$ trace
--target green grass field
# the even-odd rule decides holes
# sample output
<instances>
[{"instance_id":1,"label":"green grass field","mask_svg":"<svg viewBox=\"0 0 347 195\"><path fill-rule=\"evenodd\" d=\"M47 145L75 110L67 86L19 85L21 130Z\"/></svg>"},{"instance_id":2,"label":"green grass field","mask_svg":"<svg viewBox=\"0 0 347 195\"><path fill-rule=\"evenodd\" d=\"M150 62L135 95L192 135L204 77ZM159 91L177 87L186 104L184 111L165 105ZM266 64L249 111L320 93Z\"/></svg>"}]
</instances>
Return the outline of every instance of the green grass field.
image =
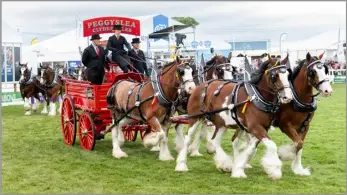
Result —
<instances>
[{"instance_id":1,"label":"green grass field","mask_svg":"<svg viewBox=\"0 0 347 195\"><path fill-rule=\"evenodd\" d=\"M107 135L105 140L97 141L94 152L83 151L77 140L74 147L67 147L64 143L60 127L60 118L39 115L25 116L23 106L12 106L3 108L2 155L2 193L28 193L32 194L47 193L149 193L271 193L317 193L346 193L346 85L335 84L333 96L326 98L319 97L319 106L306 139L303 152L303 167L311 167L312 175L308 177L294 175L291 171L289 162L284 162L282 179L278 181L273 181L268 178L260 164L261 157L264 153L264 144L259 144L256 156L251 162L253 169L246 169L247 179L237 179L231 178L230 173L222 173L216 169L213 160L213 156L206 154L204 144L200 150L205 156L198 158L190 157L188 161L189 173L178 173L174 171L176 161L166 162L158 161L158 152L151 152L143 147L139 137L135 143L126 142L123 148L129 154L128 158L118 160L111 156L111 134ZM278 146L290 142L286 136L277 129L269 135L274 139ZM228 153L232 155L231 138L233 131L229 131L224 135L223 146ZM173 140L174 136L174 130L170 131L170 147L172 154L176 157Z\"/></svg>"}]
</instances>

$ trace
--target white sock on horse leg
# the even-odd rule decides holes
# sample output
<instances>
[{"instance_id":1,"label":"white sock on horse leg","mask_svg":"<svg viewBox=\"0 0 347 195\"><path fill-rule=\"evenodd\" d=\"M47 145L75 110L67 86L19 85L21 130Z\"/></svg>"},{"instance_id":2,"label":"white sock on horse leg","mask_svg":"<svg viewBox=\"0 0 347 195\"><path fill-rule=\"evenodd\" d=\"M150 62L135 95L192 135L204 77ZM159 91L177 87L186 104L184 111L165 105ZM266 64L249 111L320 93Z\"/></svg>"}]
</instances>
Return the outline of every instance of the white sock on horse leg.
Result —
<instances>
[{"instance_id":1,"label":"white sock on horse leg","mask_svg":"<svg viewBox=\"0 0 347 195\"><path fill-rule=\"evenodd\" d=\"M307 176L311 175L310 169L308 168L303 168L301 161L302 155L302 153L303 149L300 149L297 153L294 160L293 161L291 165L291 168L294 174L305 176Z\"/></svg>"},{"instance_id":2,"label":"white sock on horse leg","mask_svg":"<svg viewBox=\"0 0 347 195\"><path fill-rule=\"evenodd\" d=\"M30 110L31 109L30 102L29 98L24 98L24 107L26 111Z\"/></svg>"},{"instance_id":3,"label":"white sock on horse leg","mask_svg":"<svg viewBox=\"0 0 347 195\"><path fill-rule=\"evenodd\" d=\"M49 106L49 111L48 115L53 116L57 115L56 114L56 104L53 102L51 102Z\"/></svg>"},{"instance_id":4,"label":"white sock on horse leg","mask_svg":"<svg viewBox=\"0 0 347 195\"><path fill-rule=\"evenodd\" d=\"M48 112L47 107L47 103L45 102L43 102L44 106L43 111L42 109L41 114L47 114Z\"/></svg>"},{"instance_id":5,"label":"white sock on horse leg","mask_svg":"<svg viewBox=\"0 0 347 195\"><path fill-rule=\"evenodd\" d=\"M225 153L225 152L221 146L222 142L222 138L224 133L226 130L226 129L227 128L223 127L219 129L214 140L216 140L212 143L214 143L215 152L214 159L216 166L216 168L222 170L226 172L231 172L232 168L233 160L232 162L232 157Z\"/></svg>"},{"instance_id":6,"label":"white sock on horse leg","mask_svg":"<svg viewBox=\"0 0 347 195\"><path fill-rule=\"evenodd\" d=\"M201 129L197 132L193 141L190 145L188 149L188 150L190 154L190 156L201 156L203 155L199 152L200 142L201 144L201 140L205 134L206 137L206 133L207 125L206 126L203 122Z\"/></svg>"},{"instance_id":7,"label":"white sock on horse leg","mask_svg":"<svg viewBox=\"0 0 347 195\"><path fill-rule=\"evenodd\" d=\"M159 160L164 161L174 160L174 159L171 154L168 147L168 137L166 136L162 139L161 139L160 143Z\"/></svg>"},{"instance_id":8,"label":"white sock on horse leg","mask_svg":"<svg viewBox=\"0 0 347 195\"><path fill-rule=\"evenodd\" d=\"M123 119L117 126L113 127L111 132L112 134L112 145L113 149L112 150L112 155L116 158L120 158L129 156L124 152L122 151L120 147L119 140L118 135L119 137L119 131L123 130L122 129L122 125L125 123L122 123Z\"/></svg>"},{"instance_id":9,"label":"white sock on horse leg","mask_svg":"<svg viewBox=\"0 0 347 195\"><path fill-rule=\"evenodd\" d=\"M175 128L176 133L175 140L175 142L176 148L175 148L178 154L182 148L184 144L184 140L183 131L184 125L181 124L179 125Z\"/></svg>"},{"instance_id":10,"label":"white sock on horse leg","mask_svg":"<svg viewBox=\"0 0 347 195\"><path fill-rule=\"evenodd\" d=\"M149 150L155 152L160 151L160 143L156 144L158 145L153 146L151 150Z\"/></svg>"},{"instance_id":11,"label":"white sock on horse leg","mask_svg":"<svg viewBox=\"0 0 347 195\"><path fill-rule=\"evenodd\" d=\"M191 141L191 138L199 124L202 122L200 121L196 121L189 129L187 134L184 139L184 143L183 147L179 153L176 162L176 166L175 170L178 171L188 171L187 165L186 164L188 151L188 147Z\"/></svg>"},{"instance_id":12,"label":"white sock on horse leg","mask_svg":"<svg viewBox=\"0 0 347 195\"><path fill-rule=\"evenodd\" d=\"M207 141L206 145L206 149L207 153L211 154L215 153L214 141L213 139L212 141L212 137L215 130L215 126L214 126L211 128L212 130L207 129L206 141Z\"/></svg>"},{"instance_id":13,"label":"white sock on horse leg","mask_svg":"<svg viewBox=\"0 0 347 195\"><path fill-rule=\"evenodd\" d=\"M33 111L36 112L39 106L40 102L40 100L35 98L34 99L34 103L32 107Z\"/></svg>"},{"instance_id":14,"label":"white sock on horse leg","mask_svg":"<svg viewBox=\"0 0 347 195\"><path fill-rule=\"evenodd\" d=\"M263 138L262 141L266 147L267 149L261 161L261 163L263 166L265 171L271 179L280 179L282 176L282 170L281 172L282 163L278 156L277 151L277 147L275 143L271 140L267 138Z\"/></svg>"},{"instance_id":15,"label":"white sock on horse leg","mask_svg":"<svg viewBox=\"0 0 347 195\"><path fill-rule=\"evenodd\" d=\"M237 178L245 178L247 177L244 171L244 170L249 159L256 149L256 145L258 141L259 140L255 137L252 137L249 144L248 145L245 149L236 156L234 157L234 161L232 169L232 177Z\"/></svg>"}]
</instances>

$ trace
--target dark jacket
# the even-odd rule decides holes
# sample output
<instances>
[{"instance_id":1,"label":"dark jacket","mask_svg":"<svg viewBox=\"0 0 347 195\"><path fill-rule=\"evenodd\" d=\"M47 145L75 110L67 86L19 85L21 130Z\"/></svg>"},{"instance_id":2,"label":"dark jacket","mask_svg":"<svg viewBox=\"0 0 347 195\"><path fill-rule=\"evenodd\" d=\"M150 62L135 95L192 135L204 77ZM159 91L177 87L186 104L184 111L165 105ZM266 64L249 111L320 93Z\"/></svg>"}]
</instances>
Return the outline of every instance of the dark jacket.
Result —
<instances>
[{"instance_id":1,"label":"dark jacket","mask_svg":"<svg viewBox=\"0 0 347 195\"><path fill-rule=\"evenodd\" d=\"M124 45L126 46L128 50L131 50L130 44L129 44L124 36L120 35L119 41L114 34L113 36L109 37L107 45L107 49L113 52L113 54L126 54L126 51L124 49Z\"/></svg>"},{"instance_id":2,"label":"dark jacket","mask_svg":"<svg viewBox=\"0 0 347 195\"><path fill-rule=\"evenodd\" d=\"M135 70L133 71L138 72L144 74L149 75L146 62L145 56L143 51L141 50L140 49L137 55L136 52L134 49L131 49L128 53L128 55L132 58L130 59L135 68ZM135 59L132 59L133 58Z\"/></svg>"},{"instance_id":3,"label":"dark jacket","mask_svg":"<svg viewBox=\"0 0 347 195\"><path fill-rule=\"evenodd\" d=\"M87 68L88 69L93 69L104 70L105 63L105 59L106 53L102 46L98 46L100 55L98 56L92 44L91 45L87 47L84 51L82 55L82 62Z\"/></svg>"},{"instance_id":4,"label":"dark jacket","mask_svg":"<svg viewBox=\"0 0 347 195\"><path fill-rule=\"evenodd\" d=\"M87 72L89 76L88 80L95 84L95 80L99 81L100 79L102 82L102 79L105 73L104 68L109 69L108 65L105 62L105 57L106 53L102 46L98 46L99 50L99 57L97 54L92 44L91 45L87 47L84 51L82 55L82 62L87 68Z\"/></svg>"}]
</instances>

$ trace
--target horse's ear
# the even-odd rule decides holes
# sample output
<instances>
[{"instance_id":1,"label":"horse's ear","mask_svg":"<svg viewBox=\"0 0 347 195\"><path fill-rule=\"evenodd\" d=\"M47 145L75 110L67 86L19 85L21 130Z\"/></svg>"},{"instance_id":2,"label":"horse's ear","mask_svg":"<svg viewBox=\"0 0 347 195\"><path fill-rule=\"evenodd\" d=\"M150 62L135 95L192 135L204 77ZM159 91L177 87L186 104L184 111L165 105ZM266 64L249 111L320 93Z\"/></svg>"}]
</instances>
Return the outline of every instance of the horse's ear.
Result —
<instances>
[{"instance_id":1,"label":"horse's ear","mask_svg":"<svg viewBox=\"0 0 347 195\"><path fill-rule=\"evenodd\" d=\"M289 53L287 53L287 55L281 62L281 64L287 64L287 62L289 57Z\"/></svg>"},{"instance_id":2,"label":"horse's ear","mask_svg":"<svg viewBox=\"0 0 347 195\"><path fill-rule=\"evenodd\" d=\"M268 53L268 60L271 65L274 65L273 61L270 55Z\"/></svg>"},{"instance_id":3,"label":"horse's ear","mask_svg":"<svg viewBox=\"0 0 347 195\"><path fill-rule=\"evenodd\" d=\"M232 57L232 52L230 52L228 56L228 60L230 63L230 61Z\"/></svg>"},{"instance_id":4,"label":"horse's ear","mask_svg":"<svg viewBox=\"0 0 347 195\"><path fill-rule=\"evenodd\" d=\"M318 59L321 60L325 53L325 51L323 51L323 53L318 56Z\"/></svg>"},{"instance_id":5,"label":"horse's ear","mask_svg":"<svg viewBox=\"0 0 347 195\"><path fill-rule=\"evenodd\" d=\"M306 59L309 63L311 61L312 57L310 53L308 52L306 56Z\"/></svg>"}]
</instances>

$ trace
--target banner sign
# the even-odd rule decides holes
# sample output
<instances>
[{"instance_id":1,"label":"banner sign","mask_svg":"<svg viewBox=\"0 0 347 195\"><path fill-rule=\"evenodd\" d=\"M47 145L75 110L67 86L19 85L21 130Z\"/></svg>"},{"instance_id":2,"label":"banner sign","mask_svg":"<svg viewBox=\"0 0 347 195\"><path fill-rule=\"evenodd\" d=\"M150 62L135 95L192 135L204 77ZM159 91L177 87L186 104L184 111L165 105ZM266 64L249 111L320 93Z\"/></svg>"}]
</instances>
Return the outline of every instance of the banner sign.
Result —
<instances>
[{"instance_id":1,"label":"banner sign","mask_svg":"<svg viewBox=\"0 0 347 195\"><path fill-rule=\"evenodd\" d=\"M11 47L6 47L6 70L7 82L12 82L14 78L13 69L14 62L13 61L14 57L13 52L13 47L9 46Z\"/></svg>"},{"instance_id":2,"label":"banner sign","mask_svg":"<svg viewBox=\"0 0 347 195\"><path fill-rule=\"evenodd\" d=\"M1 81L4 82L5 82L5 55L4 46L2 46L1 53L1 64L2 68L1 66L2 71L1 76Z\"/></svg>"},{"instance_id":3,"label":"banner sign","mask_svg":"<svg viewBox=\"0 0 347 195\"><path fill-rule=\"evenodd\" d=\"M1 101L2 103L17 102L23 101L22 97L21 96L20 92L3 92L5 93L1 93Z\"/></svg>"},{"instance_id":4,"label":"banner sign","mask_svg":"<svg viewBox=\"0 0 347 195\"><path fill-rule=\"evenodd\" d=\"M168 28L168 17L167 17L163 15L158 15L153 17L153 32L156 32L162 30L166 28ZM154 41L157 41L161 39L159 39L154 39Z\"/></svg>"},{"instance_id":5,"label":"banner sign","mask_svg":"<svg viewBox=\"0 0 347 195\"><path fill-rule=\"evenodd\" d=\"M77 67L81 67L82 64L81 61L68 61L68 68L69 70L73 70L74 71Z\"/></svg>"},{"instance_id":6,"label":"banner sign","mask_svg":"<svg viewBox=\"0 0 347 195\"><path fill-rule=\"evenodd\" d=\"M268 41L233 41L229 42L228 43L230 44L233 51L238 50L267 50L268 48Z\"/></svg>"},{"instance_id":7,"label":"banner sign","mask_svg":"<svg viewBox=\"0 0 347 195\"><path fill-rule=\"evenodd\" d=\"M334 83L346 83L346 76L344 75L334 75Z\"/></svg>"},{"instance_id":8,"label":"banner sign","mask_svg":"<svg viewBox=\"0 0 347 195\"><path fill-rule=\"evenodd\" d=\"M19 71L20 69L19 62L20 64L20 47L14 47L14 55L15 71L15 81L19 81L20 77L21 76Z\"/></svg>"},{"instance_id":9,"label":"banner sign","mask_svg":"<svg viewBox=\"0 0 347 195\"><path fill-rule=\"evenodd\" d=\"M113 26L117 24L121 24L122 25L122 29L121 33L133 35L140 36L140 21L135 19L123 17L100 17L98 18L94 18L86 20L83 21L83 36L85 37L93 35L91 34L96 34L113 33Z\"/></svg>"}]
</instances>

